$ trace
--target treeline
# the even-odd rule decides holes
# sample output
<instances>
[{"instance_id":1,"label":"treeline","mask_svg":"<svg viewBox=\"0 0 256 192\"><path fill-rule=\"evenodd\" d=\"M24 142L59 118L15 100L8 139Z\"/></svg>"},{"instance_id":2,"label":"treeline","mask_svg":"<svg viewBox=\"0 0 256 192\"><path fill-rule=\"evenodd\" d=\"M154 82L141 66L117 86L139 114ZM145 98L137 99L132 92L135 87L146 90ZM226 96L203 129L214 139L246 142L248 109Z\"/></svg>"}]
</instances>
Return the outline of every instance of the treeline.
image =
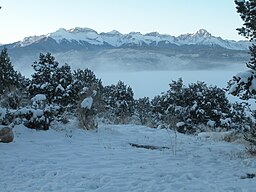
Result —
<instances>
[{"instance_id":1,"label":"treeline","mask_svg":"<svg viewBox=\"0 0 256 192\"><path fill-rule=\"evenodd\" d=\"M97 129L98 122L118 124L126 124L130 123L144 125L151 127L164 127L174 129L183 133L193 133L206 130L225 129L249 130L254 124L253 118L254 114L248 115L248 105L244 103L230 103L227 98L224 90L217 87L208 86L203 82L198 82L185 86L181 78L170 83L169 88L164 94L157 96L151 100L147 97L138 99L134 98L133 89L120 80L116 85L103 86L101 80L97 78L93 72L88 69L72 71L68 64L60 65L50 53L40 55L38 60L32 64L34 71L31 79L27 79L18 72L14 70L8 55L7 49L2 49L0 56L0 99L0 124L12 126L21 123L29 128L47 130L53 120L60 121L66 123L71 118L77 117L82 128L89 129Z\"/></svg>"}]
</instances>

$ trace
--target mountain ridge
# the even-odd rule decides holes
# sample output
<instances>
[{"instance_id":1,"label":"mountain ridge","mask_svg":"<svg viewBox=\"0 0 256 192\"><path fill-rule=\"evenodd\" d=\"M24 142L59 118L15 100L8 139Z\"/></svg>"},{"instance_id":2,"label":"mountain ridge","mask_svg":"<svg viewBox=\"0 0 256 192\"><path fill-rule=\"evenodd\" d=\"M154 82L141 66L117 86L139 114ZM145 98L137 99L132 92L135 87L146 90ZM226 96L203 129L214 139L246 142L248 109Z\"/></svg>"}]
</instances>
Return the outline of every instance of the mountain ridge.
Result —
<instances>
[{"instance_id":1,"label":"mountain ridge","mask_svg":"<svg viewBox=\"0 0 256 192\"><path fill-rule=\"evenodd\" d=\"M214 46L218 46L222 47L226 49L239 50L248 50L250 42L242 40L238 41L232 40L225 40L220 37L216 37L212 35L206 29L201 29L194 33L189 33L180 35L176 37L168 34L161 34L157 32L153 32L142 34L139 32L131 32L127 34L123 34L116 30L113 30L109 32L103 32L99 33L93 29L76 27L77 28L67 29L61 28L54 32L45 35L25 37L22 41L19 41L8 45L13 45L13 47L26 47L31 45L40 43L40 42L45 40L50 39L54 40L57 44L61 44L64 42L68 44L72 43L85 46L91 45L100 47L101 46L109 46L115 48L127 47L136 46L158 46L159 44L183 46L181 45L199 45Z\"/></svg>"}]
</instances>

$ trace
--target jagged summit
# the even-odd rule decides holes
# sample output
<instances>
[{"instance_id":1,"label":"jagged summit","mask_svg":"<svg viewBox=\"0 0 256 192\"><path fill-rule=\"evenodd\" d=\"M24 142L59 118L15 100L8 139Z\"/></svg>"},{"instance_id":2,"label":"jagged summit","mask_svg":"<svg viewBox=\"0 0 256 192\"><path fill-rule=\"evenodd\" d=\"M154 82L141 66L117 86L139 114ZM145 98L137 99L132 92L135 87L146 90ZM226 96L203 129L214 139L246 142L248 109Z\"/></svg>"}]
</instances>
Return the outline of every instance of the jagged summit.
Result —
<instances>
[{"instance_id":1,"label":"jagged summit","mask_svg":"<svg viewBox=\"0 0 256 192\"><path fill-rule=\"evenodd\" d=\"M209 33L207 30L203 29L199 29L201 30L196 31L198 32L192 33L183 34L177 37L182 40L189 39L193 39L198 38L202 39L211 38L216 38L210 34L212 33Z\"/></svg>"},{"instance_id":2,"label":"jagged summit","mask_svg":"<svg viewBox=\"0 0 256 192\"><path fill-rule=\"evenodd\" d=\"M202 37L207 38L212 36L211 33L210 34L207 30L203 29L201 29L199 30L193 35Z\"/></svg>"},{"instance_id":3,"label":"jagged summit","mask_svg":"<svg viewBox=\"0 0 256 192\"><path fill-rule=\"evenodd\" d=\"M73 33L86 33L90 32L97 33L95 30L88 28L74 27L76 28L74 28L67 30L68 32Z\"/></svg>"},{"instance_id":4,"label":"jagged summit","mask_svg":"<svg viewBox=\"0 0 256 192\"><path fill-rule=\"evenodd\" d=\"M120 33L120 32L116 30L111 30L113 31L107 32L107 34L116 35L122 35L122 33Z\"/></svg>"},{"instance_id":5,"label":"jagged summit","mask_svg":"<svg viewBox=\"0 0 256 192\"><path fill-rule=\"evenodd\" d=\"M144 35L147 36L155 36L153 37L161 36L161 34L157 32L151 32Z\"/></svg>"}]
</instances>

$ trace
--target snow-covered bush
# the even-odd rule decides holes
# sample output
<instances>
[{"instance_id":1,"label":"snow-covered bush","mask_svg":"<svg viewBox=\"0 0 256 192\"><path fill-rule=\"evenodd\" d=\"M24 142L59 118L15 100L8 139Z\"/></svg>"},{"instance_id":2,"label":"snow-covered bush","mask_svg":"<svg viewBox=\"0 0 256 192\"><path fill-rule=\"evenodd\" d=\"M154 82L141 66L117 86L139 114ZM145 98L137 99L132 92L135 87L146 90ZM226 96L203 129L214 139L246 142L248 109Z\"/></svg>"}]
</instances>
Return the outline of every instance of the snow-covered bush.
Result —
<instances>
[{"instance_id":1,"label":"snow-covered bush","mask_svg":"<svg viewBox=\"0 0 256 192\"><path fill-rule=\"evenodd\" d=\"M247 100L251 98L256 99L256 75L254 70L246 70L248 71L238 73L237 75L233 76L233 77L228 83L228 87L229 93L240 98L244 100Z\"/></svg>"},{"instance_id":2,"label":"snow-covered bush","mask_svg":"<svg viewBox=\"0 0 256 192\"><path fill-rule=\"evenodd\" d=\"M230 118L231 116L231 124L232 128L233 128L240 132L247 132L251 130L251 126L252 128L255 124L255 119L253 111L251 111L250 106L248 103L244 102L236 102L231 104L230 114L231 112Z\"/></svg>"},{"instance_id":3,"label":"snow-covered bush","mask_svg":"<svg viewBox=\"0 0 256 192\"><path fill-rule=\"evenodd\" d=\"M6 108L1 108L0 106L0 125L10 125L13 121L13 116L10 110Z\"/></svg>"},{"instance_id":4,"label":"snow-covered bush","mask_svg":"<svg viewBox=\"0 0 256 192\"><path fill-rule=\"evenodd\" d=\"M177 127L177 123L182 122L185 124L182 126L178 126L185 129L188 133L192 133L198 131L199 125L209 125L212 127L220 127L225 126L226 128L229 124L223 122L228 122L230 105L225 95L225 91L219 88L215 87L208 86L203 82L192 83L187 87L184 85L182 79L177 80L179 81L173 81L170 85L170 89L164 94L153 99L152 103L153 107L153 111L158 117L160 122L167 124L168 127L173 128Z\"/></svg>"},{"instance_id":5,"label":"snow-covered bush","mask_svg":"<svg viewBox=\"0 0 256 192\"><path fill-rule=\"evenodd\" d=\"M15 88L14 87L12 91L8 91L4 93L0 96L0 106L10 109L18 109L21 105L22 97L23 99L22 92Z\"/></svg>"},{"instance_id":6,"label":"snow-covered bush","mask_svg":"<svg viewBox=\"0 0 256 192\"><path fill-rule=\"evenodd\" d=\"M17 112L18 117L22 118L24 122L22 123L27 127L32 129L43 130L48 130L50 125L49 111L45 110L37 109L24 108L18 111Z\"/></svg>"},{"instance_id":7,"label":"snow-covered bush","mask_svg":"<svg viewBox=\"0 0 256 192\"><path fill-rule=\"evenodd\" d=\"M184 122L179 122L177 123L176 124L175 128L179 133L183 133L192 134L196 131L194 127L190 126L192 125Z\"/></svg>"},{"instance_id":8,"label":"snow-covered bush","mask_svg":"<svg viewBox=\"0 0 256 192\"><path fill-rule=\"evenodd\" d=\"M31 103L32 107L37 109L41 109L45 108L45 107L47 103L47 99L45 95L43 94L39 94L35 95L32 99L31 97Z\"/></svg>"},{"instance_id":9,"label":"snow-covered bush","mask_svg":"<svg viewBox=\"0 0 256 192\"><path fill-rule=\"evenodd\" d=\"M186 98L187 103L190 108L189 109L189 115L192 123L197 124L207 124L209 120L214 121L216 127L220 126L221 127L223 125L222 122L223 119L227 119L229 117L229 113L230 105L228 100L225 94L225 91L217 87L208 86L204 83L202 82L198 82L189 85L188 89L186 89L187 94L186 94L188 98Z\"/></svg>"},{"instance_id":10,"label":"snow-covered bush","mask_svg":"<svg viewBox=\"0 0 256 192\"><path fill-rule=\"evenodd\" d=\"M96 114L97 114L94 107L94 98L96 97L97 93L95 90L84 89L84 92L80 93L83 98L78 109L77 114L79 121L81 127L86 129L89 130L93 129L97 129L98 125L96 119Z\"/></svg>"},{"instance_id":11,"label":"snow-covered bush","mask_svg":"<svg viewBox=\"0 0 256 192\"><path fill-rule=\"evenodd\" d=\"M46 102L46 96L42 94L37 94L36 96L31 99L31 105L28 105L15 110L9 110L1 108L0 113L0 120L1 124L6 125L24 124L26 127L39 130L48 130L51 122L57 115L59 110L59 107L55 105L48 105Z\"/></svg>"}]
</instances>

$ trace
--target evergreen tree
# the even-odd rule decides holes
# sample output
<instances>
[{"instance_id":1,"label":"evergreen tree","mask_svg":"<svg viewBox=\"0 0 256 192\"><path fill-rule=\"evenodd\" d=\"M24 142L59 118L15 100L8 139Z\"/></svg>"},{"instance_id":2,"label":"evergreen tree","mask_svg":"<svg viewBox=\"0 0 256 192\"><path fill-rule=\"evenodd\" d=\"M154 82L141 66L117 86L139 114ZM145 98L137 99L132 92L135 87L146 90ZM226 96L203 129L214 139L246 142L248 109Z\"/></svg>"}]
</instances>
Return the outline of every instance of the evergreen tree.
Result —
<instances>
[{"instance_id":1,"label":"evergreen tree","mask_svg":"<svg viewBox=\"0 0 256 192\"><path fill-rule=\"evenodd\" d=\"M244 132L248 132L253 125L253 121L251 115L254 115L249 113L250 111L250 106L248 103L244 102L236 102L231 104L231 110L230 108L231 113L232 123L234 124L231 126L238 130Z\"/></svg>"},{"instance_id":2,"label":"evergreen tree","mask_svg":"<svg viewBox=\"0 0 256 192\"><path fill-rule=\"evenodd\" d=\"M143 97L145 98L140 98L136 100L135 101L135 114L139 119L141 124L143 125L152 126L152 119L154 118L152 113L152 109L150 101L148 97Z\"/></svg>"},{"instance_id":3,"label":"evergreen tree","mask_svg":"<svg viewBox=\"0 0 256 192\"><path fill-rule=\"evenodd\" d=\"M250 56L250 61L247 63L246 64L247 67L255 71L256 71L256 46L255 44L251 44L253 45L249 47L250 53L249 51L251 58Z\"/></svg>"},{"instance_id":4,"label":"evergreen tree","mask_svg":"<svg viewBox=\"0 0 256 192\"><path fill-rule=\"evenodd\" d=\"M72 98L76 101L80 101L84 99L85 97L89 96L93 96L94 98L93 106L93 110L95 110L95 113L98 113L102 111L103 110L102 97L103 86L101 80L97 78L95 74L89 69L87 69L83 70L79 69L73 72L73 81L74 81L72 85L73 96Z\"/></svg>"},{"instance_id":5,"label":"evergreen tree","mask_svg":"<svg viewBox=\"0 0 256 192\"><path fill-rule=\"evenodd\" d=\"M124 82L120 81L119 81L116 86L115 89L114 96L116 103L115 101L115 105L116 111L115 109L115 114L120 117L120 122L123 123L127 123L128 118L132 116L134 112L134 103L133 92L130 86L125 85Z\"/></svg>"},{"instance_id":6,"label":"evergreen tree","mask_svg":"<svg viewBox=\"0 0 256 192\"><path fill-rule=\"evenodd\" d=\"M57 66L58 68L58 63L53 56L49 53L45 55L41 53L40 52L39 61L35 61L32 66L36 72L32 75L32 79L30 84L28 88L29 94L33 97L38 94L44 94L47 98L47 99L50 104L54 101L56 86L56 84L54 76L56 74Z\"/></svg>"},{"instance_id":7,"label":"evergreen tree","mask_svg":"<svg viewBox=\"0 0 256 192\"><path fill-rule=\"evenodd\" d=\"M185 87L183 83L183 80L181 78L177 80L179 81L172 81L169 85L169 90L165 93L160 96L156 96L152 101L153 113L154 113L156 118L155 121L157 126L159 126L159 124L165 124L169 127L174 128L176 124L180 121L184 121L185 117L185 113L187 105L186 103L185 103L188 98L185 95L184 89Z\"/></svg>"},{"instance_id":8,"label":"evergreen tree","mask_svg":"<svg viewBox=\"0 0 256 192\"><path fill-rule=\"evenodd\" d=\"M95 84L101 86L101 82L96 76L90 69L85 69L83 70L79 69L75 71L74 71L73 75L74 79L77 89L81 90L86 87L88 88L95 85Z\"/></svg>"},{"instance_id":9,"label":"evergreen tree","mask_svg":"<svg viewBox=\"0 0 256 192\"><path fill-rule=\"evenodd\" d=\"M104 89L103 97L105 109L108 112L112 114L116 117L116 123L127 123L134 113L134 101L132 88L124 84L124 82L120 81L115 85L107 86Z\"/></svg>"},{"instance_id":10,"label":"evergreen tree","mask_svg":"<svg viewBox=\"0 0 256 192\"><path fill-rule=\"evenodd\" d=\"M246 65L251 70L245 71L247 72L242 72L234 76L228 83L228 89L231 94L245 100L252 99L250 98L256 99L256 45L254 44L256 39L256 0L235 0L236 7L239 14L244 23L242 27L237 29L239 33L243 36L247 38L252 42L252 46L250 46L250 56L251 56L250 60ZM256 133L255 135L256 130L255 125L251 127L250 133L244 137L253 145L254 145L253 150L256 151Z\"/></svg>"},{"instance_id":11,"label":"evergreen tree","mask_svg":"<svg viewBox=\"0 0 256 192\"><path fill-rule=\"evenodd\" d=\"M9 91L14 88L12 87L17 87L19 86L18 75L16 71L14 69L11 63L10 58L9 56L6 48L5 48L1 51L0 56L0 94L2 94L7 91Z\"/></svg>"},{"instance_id":12,"label":"evergreen tree","mask_svg":"<svg viewBox=\"0 0 256 192\"><path fill-rule=\"evenodd\" d=\"M71 67L67 64L57 68L53 75L54 80L55 94L54 98L54 102L63 106L66 106L74 103L74 100L72 98L76 93L73 92L73 78L71 70Z\"/></svg>"},{"instance_id":13,"label":"evergreen tree","mask_svg":"<svg viewBox=\"0 0 256 192\"><path fill-rule=\"evenodd\" d=\"M247 66L250 70L238 74L233 77L233 79L228 82L228 86L229 92L233 95L238 96L242 99L247 100L251 98L255 98L256 92L256 83L255 85L256 77L256 45L254 44L256 37L256 1L254 0L235 0L237 11L240 15L240 16L243 21L244 22L242 27L237 29L239 33L243 36L247 38L252 42L252 46L250 46L250 53L251 57L249 62L246 64Z\"/></svg>"},{"instance_id":14,"label":"evergreen tree","mask_svg":"<svg viewBox=\"0 0 256 192\"><path fill-rule=\"evenodd\" d=\"M220 88L216 87L207 86L204 82L198 82L196 83L190 84L188 88L186 89L188 97L190 98L185 100L188 101L188 106L190 106L189 111L189 116L192 122L196 124L198 124L202 123L206 125L209 121L214 122L216 127L221 126L219 127L228 126L223 124L225 119L229 118L230 109L230 105L228 100L225 94L225 91Z\"/></svg>"},{"instance_id":15,"label":"evergreen tree","mask_svg":"<svg viewBox=\"0 0 256 192\"><path fill-rule=\"evenodd\" d=\"M170 85L170 89L164 94L160 96L155 97L152 101L153 112L155 113L158 118L159 122L162 123L171 128L175 128L178 124L182 123L183 127L182 129L177 130L184 133L192 133L195 131L200 131L200 125L209 125L209 121L213 127L224 127L230 125L230 106L228 100L225 95L225 93L222 89L215 87L209 87L203 82L192 83L188 87L184 85L182 79L177 80L179 81L173 81Z\"/></svg>"},{"instance_id":16,"label":"evergreen tree","mask_svg":"<svg viewBox=\"0 0 256 192\"><path fill-rule=\"evenodd\" d=\"M253 70L256 70L256 45L254 44L256 37L256 1L254 0L235 0L237 11L240 15L240 16L243 21L244 22L242 27L237 29L239 33L240 34L248 39L253 42L252 46L250 46L250 53L251 57L249 62L247 63L247 67Z\"/></svg>"},{"instance_id":17,"label":"evergreen tree","mask_svg":"<svg viewBox=\"0 0 256 192\"><path fill-rule=\"evenodd\" d=\"M240 97L242 99L247 100L251 98L255 98L256 92L256 83L255 85L256 77L256 45L254 44L256 37L256 1L254 0L235 0L237 11L240 15L240 16L243 21L244 22L242 27L237 29L239 33L243 36L247 38L252 42L252 46L250 46L250 53L251 57L249 62L246 64L247 66L250 70L238 74L233 77L233 79L228 82L228 86L229 92L233 95Z\"/></svg>"},{"instance_id":18,"label":"evergreen tree","mask_svg":"<svg viewBox=\"0 0 256 192\"><path fill-rule=\"evenodd\" d=\"M240 34L251 40L254 40L256 37L256 8L255 10L256 5L256 1L254 0L235 0L236 8L238 13L239 13L241 18L244 22L242 27L237 29L239 33Z\"/></svg>"}]
</instances>

